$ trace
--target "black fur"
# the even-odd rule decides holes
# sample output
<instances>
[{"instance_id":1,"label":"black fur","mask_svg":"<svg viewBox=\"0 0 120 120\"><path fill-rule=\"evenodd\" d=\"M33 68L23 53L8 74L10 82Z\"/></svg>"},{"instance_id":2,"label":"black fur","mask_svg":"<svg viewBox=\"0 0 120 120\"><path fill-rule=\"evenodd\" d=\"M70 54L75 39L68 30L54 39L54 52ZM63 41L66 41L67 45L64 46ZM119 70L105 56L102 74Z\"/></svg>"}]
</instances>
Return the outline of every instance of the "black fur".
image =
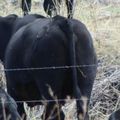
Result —
<instances>
[{"instance_id":1,"label":"black fur","mask_svg":"<svg viewBox=\"0 0 120 120\"><path fill-rule=\"evenodd\" d=\"M13 98L6 92L1 88L0 89L0 120L3 120L9 117L10 115L11 117L11 119L9 120L21 120L19 113L17 111L17 105Z\"/></svg>"},{"instance_id":2,"label":"black fur","mask_svg":"<svg viewBox=\"0 0 120 120\"><path fill-rule=\"evenodd\" d=\"M48 100L53 98L48 91L49 85L53 91L55 96L59 99L65 99L67 95L69 95L75 98L80 99L84 96L88 99L86 103L88 106L93 84L96 74L97 63L96 56L93 45L91 36L83 23L74 19L67 19L60 16L56 16L51 19L47 18L40 19L19 29L10 41L9 45L8 45L5 57L5 69L28 68L56 67L65 66L80 65L89 65L93 64L96 66L73 68L65 69L67 68L57 69L31 70L21 71L6 71L7 83L7 88L10 95L16 100L40 100L44 98ZM88 116L86 107L86 113L83 107L84 100L79 100L81 101L77 102L78 114L85 114L83 117L87 120L86 116ZM48 103L46 117L48 117L52 108L55 103ZM24 113L23 105L18 103L18 109L20 114ZM43 103L27 103L31 107L38 104L42 104ZM63 104L63 101L58 103ZM61 119L63 120L63 115ZM57 118L53 119L57 120Z\"/></svg>"},{"instance_id":3,"label":"black fur","mask_svg":"<svg viewBox=\"0 0 120 120\"><path fill-rule=\"evenodd\" d=\"M32 22L38 18L43 18L45 17L38 14L35 14L27 15L23 17L19 17L16 15L12 14L10 15L9 15L5 17L0 17L0 59L3 63L4 59L4 56L7 45L8 44L11 37L18 29L26 25L27 24L31 23Z\"/></svg>"},{"instance_id":4,"label":"black fur","mask_svg":"<svg viewBox=\"0 0 120 120\"><path fill-rule=\"evenodd\" d=\"M109 120L120 120L120 109L117 110L110 115Z\"/></svg>"}]
</instances>

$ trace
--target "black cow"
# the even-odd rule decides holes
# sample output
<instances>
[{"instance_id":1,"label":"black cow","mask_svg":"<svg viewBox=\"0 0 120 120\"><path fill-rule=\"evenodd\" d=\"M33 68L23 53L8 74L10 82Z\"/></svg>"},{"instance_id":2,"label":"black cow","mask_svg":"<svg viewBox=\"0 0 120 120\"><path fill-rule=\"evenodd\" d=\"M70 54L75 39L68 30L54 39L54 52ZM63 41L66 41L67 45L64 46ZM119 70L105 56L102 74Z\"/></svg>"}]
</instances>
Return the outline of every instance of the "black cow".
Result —
<instances>
[{"instance_id":1,"label":"black cow","mask_svg":"<svg viewBox=\"0 0 120 120\"><path fill-rule=\"evenodd\" d=\"M61 0L44 0L43 6L46 13L50 16L54 15L53 14L53 11L57 16L57 8L58 10L60 3L61 5ZM24 15L27 15L28 13L31 9L31 0L22 0L21 8L22 8ZM72 18L73 16L73 4L74 0L66 0L67 10L68 18Z\"/></svg>"},{"instance_id":2,"label":"black cow","mask_svg":"<svg viewBox=\"0 0 120 120\"><path fill-rule=\"evenodd\" d=\"M96 56L93 45L91 36L90 35L84 24L74 19L67 19L60 16L56 16L51 19L47 18L40 19L30 24L23 27L16 32L10 41L9 45L8 45L5 57L5 69L15 69L20 68L25 70L11 71L6 71L8 93L17 101L44 100L54 100L50 93L51 89L53 91L55 98L60 99L65 99L68 94L73 98L77 98L77 112L80 120L88 120L88 116L87 112L89 101L94 80L96 75L96 71L97 63ZM46 115L45 113L46 118L49 116L55 103L53 102L48 102L46 110ZM18 102L18 110L20 114L24 114L23 104ZM34 101L34 103L27 102L30 107L39 104L43 103L38 103ZM64 117L61 111L61 120L63 120ZM50 118L53 120L58 120L58 116L55 118ZM59 101L60 107L64 102ZM32 68L29 71L28 68ZM33 68L37 68L34 71Z\"/></svg>"},{"instance_id":3,"label":"black cow","mask_svg":"<svg viewBox=\"0 0 120 120\"><path fill-rule=\"evenodd\" d=\"M110 115L109 120L120 120L120 109L117 110Z\"/></svg>"},{"instance_id":4,"label":"black cow","mask_svg":"<svg viewBox=\"0 0 120 120\"><path fill-rule=\"evenodd\" d=\"M14 25L14 23L18 17L17 15L11 14L13 15L9 15L5 17L0 17L0 59L3 61L6 48L7 45L12 34L12 30Z\"/></svg>"},{"instance_id":5,"label":"black cow","mask_svg":"<svg viewBox=\"0 0 120 120\"><path fill-rule=\"evenodd\" d=\"M5 17L0 17L0 60L4 61L4 56L7 45L10 39L13 34L14 33L20 28L25 25L32 22L38 18L43 18L43 16L37 14L33 14L22 17L18 17L17 15L12 14L10 15L9 15Z\"/></svg>"},{"instance_id":6,"label":"black cow","mask_svg":"<svg viewBox=\"0 0 120 120\"><path fill-rule=\"evenodd\" d=\"M1 87L0 90L0 120L4 120L10 116L11 116L11 120L21 120L21 118L18 112L17 111L17 105L13 98L12 97L7 94L9 93L6 93Z\"/></svg>"},{"instance_id":7,"label":"black cow","mask_svg":"<svg viewBox=\"0 0 120 120\"><path fill-rule=\"evenodd\" d=\"M13 28L12 32L13 30L13 34L14 33L19 29L24 26L36 20L37 19L42 18L46 18L44 16L37 14L31 14L27 15L23 17L19 17L15 22Z\"/></svg>"}]
</instances>

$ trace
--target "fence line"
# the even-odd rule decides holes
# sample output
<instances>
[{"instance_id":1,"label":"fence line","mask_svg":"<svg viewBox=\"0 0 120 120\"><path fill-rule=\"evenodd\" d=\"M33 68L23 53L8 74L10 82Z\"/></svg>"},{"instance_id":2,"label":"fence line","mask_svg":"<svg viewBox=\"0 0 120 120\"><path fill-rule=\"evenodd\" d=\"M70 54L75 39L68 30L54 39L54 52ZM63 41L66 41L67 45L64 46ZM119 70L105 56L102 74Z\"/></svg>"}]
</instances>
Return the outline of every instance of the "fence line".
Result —
<instances>
[{"instance_id":1,"label":"fence line","mask_svg":"<svg viewBox=\"0 0 120 120\"><path fill-rule=\"evenodd\" d=\"M43 102L49 103L54 102L58 102L71 101L73 100L80 101L80 100L87 101L91 99L82 98L84 99L77 99L73 98L75 99L55 99L51 100L53 99L48 100L44 99L46 100L42 99L44 100L29 100L21 101L23 100L19 101L14 101L17 103L25 103L23 102L30 103L40 103L38 102L45 103ZM6 101L8 102L4 101L4 102L0 101L0 103L13 103L11 102ZM113 99L116 100L118 99Z\"/></svg>"},{"instance_id":2,"label":"fence line","mask_svg":"<svg viewBox=\"0 0 120 120\"><path fill-rule=\"evenodd\" d=\"M61 102L74 100L78 101L83 100L88 101L90 99L77 99L73 98L75 99L57 99L51 100L53 99L49 100L44 99L46 100L31 100L21 101L23 100L19 101L14 101L17 103L25 103L23 102L30 103L36 103L43 102L41 103L48 102L46 103L55 102ZM0 103L11 103L13 102L8 102L4 101L4 102L1 101Z\"/></svg>"},{"instance_id":3,"label":"fence line","mask_svg":"<svg viewBox=\"0 0 120 120\"><path fill-rule=\"evenodd\" d=\"M57 66L43 67L36 68L32 67L34 68L30 67L32 68L26 68L28 67L24 68L26 67L22 68L17 68L5 69L1 69L0 72L4 72L5 71L9 72L16 71L27 71L40 70L50 70L63 69L77 68L93 67L97 67L99 65L95 64L90 64L92 65L78 65L66 66L68 65L62 66Z\"/></svg>"}]
</instances>

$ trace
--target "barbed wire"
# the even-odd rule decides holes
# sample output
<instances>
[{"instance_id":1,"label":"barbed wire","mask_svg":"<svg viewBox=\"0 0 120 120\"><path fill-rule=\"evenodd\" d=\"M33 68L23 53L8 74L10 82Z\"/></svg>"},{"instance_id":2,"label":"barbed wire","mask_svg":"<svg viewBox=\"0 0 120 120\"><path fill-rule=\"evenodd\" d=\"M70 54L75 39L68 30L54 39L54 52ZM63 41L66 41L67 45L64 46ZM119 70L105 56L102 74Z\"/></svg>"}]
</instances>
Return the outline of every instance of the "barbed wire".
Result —
<instances>
[{"instance_id":1,"label":"barbed wire","mask_svg":"<svg viewBox=\"0 0 120 120\"><path fill-rule=\"evenodd\" d=\"M45 100L47 99L43 100L31 100L21 101L23 100L19 101L14 101L17 103L25 103L23 102L30 103L36 103L43 102L41 103L48 102L50 102L48 103L57 101L60 102L69 101L76 100L77 101L84 100L88 101L90 99L57 99L51 100L53 99L49 100ZM0 102L1 103L11 103L13 102L9 102L3 101L5 102Z\"/></svg>"},{"instance_id":2,"label":"barbed wire","mask_svg":"<svg viewBox=\"0 0 120 120\"><path fill-rule=\"evenodd\" d=\"M55 99L51 100L53 99L45 100L47 99L39 100L26 100L14 101L17 103L25 103L23 102L30 103L41 103L39 102L43 103L47 103L46 102L48 103L53 102L59 102L70 101L77 100L75 101L80 101L81 100L86 101L91 100L87 98L86 100L86 98L78 99L72 98L74 99ZM15 103L13 102L3 101L5 102L0 101L0 103ZM116 99L118 98L114 99L114 100L118 100Z\"/></svg>"},{"instance_id":3,"label":"barbed wire","mask_svg":"<svg viewBox=\"0 0 120 120\"><path fill-rule=\"evenodd\" d=\"M9 71L9 72L14 71L22 71L37 70L49 70L53 69L51 70L62 69L67 69L77 67L75 68L86 67L95 67L98 65L94 64L90 64L92 65L81 65L67 66L56 66L46 67L32 68L20 68L6 69L1 69L0 72ZM34 100L20 101L14 101L17 103L24 103L24 102L29 103L33 103L44 102L48 102L46 103L50 102L48 103L58 101L58 102L62 102L72 100L80 101L78 100L85 100L83 99L77 99L73 98L75 99L60 99L46 100L47 99L43 100ZM6 101L8 102L4 101L4 103L12 103L10 102ZM89 99L84 99L87 100ZM2 103L1 101L0 103Z\"/></svg>"},{"instance_id":4,"label":"barbed wire","mask_svg":"<svg viewBox=\"0 0 120 120\"><path fill-rule=\"evenodd\" d=\"M4 68L0 69L0 72L6 72L19 71L28 71L41 70L50 70L63 69L77 68L93 67L97 67L102 66L103 68L107 66L103 65L105 66L101 65L99 65L99 63L97 64L83 65L77 65L67 66L69 65L61 66L57 66L43 67L36 67L38 68L34 67L29 67L31 68L27 67L21 68L16 68L2 69ZM118 65L114 65L111 67L120 67L119 63Z\"/></svg>"},{"instance_id":5,"label":"barbed wire","mask_svg":"<svg viewBox=\"0 0 120 120\"><path fill-rule=\"evenodd\" d=\"M66 66L68 65L62 66L56 66L44 67L40 67L36 68L32 67L28 68L27 67L21 68L17 68L5 69L1 69L0 72L4 72L4 71L8 72L17 71L27 71L40 70L50 70L63 69L77 68L91 67L96 67L99 65L95 64L90 64L92 65L78 65Z\"/></svg>"}]
</instances>

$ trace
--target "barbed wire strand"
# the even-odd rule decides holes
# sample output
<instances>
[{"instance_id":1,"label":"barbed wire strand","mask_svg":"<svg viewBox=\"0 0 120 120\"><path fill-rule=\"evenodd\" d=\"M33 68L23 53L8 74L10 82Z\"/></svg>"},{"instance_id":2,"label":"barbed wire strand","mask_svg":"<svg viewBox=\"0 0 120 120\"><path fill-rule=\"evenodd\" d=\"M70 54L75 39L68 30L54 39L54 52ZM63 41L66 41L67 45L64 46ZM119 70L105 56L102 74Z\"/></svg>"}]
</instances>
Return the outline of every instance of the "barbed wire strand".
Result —
<instances>
[{"instance_id":1,"label":"barbed wire strand","mask_svg":"<svg viewBox=\"0 0 120 120\"><path fill-rule=\"evenodd\" d=\"M17 103L25 103L23 102L30 103L37 103L41 102L42 103L47 102L47 103L59 101L58 102L71 101L73 100L80 101L80 100L87 101L91 99L81 98L83 99L78 99L72 98L74 99L55 99L51 100L53 99L49 100L44 99L42 100L27 100L15 101ZM6 102L5 100L4 103L13 103L11 102L6 101L8 102ZM0 103L3 103L2 100Z\"/></svg>"},{"instance_id":2,"label":"barbed wire strand","mask_svg":"<svg viewBox=\"0 0 120 120\"><path fill-rule=\"evenodd\" d=\"M17 68L5 69L1 69L0 72L4 72L4 71L8 72L13 71L27 71L32 70L30 71L35 70L49 70L53 69L51 70L60 69L67 69L76 67L77 68L90 67L96 67L99 65L93 64L89 65L78 65L66 66L68 65L64 66L55 66L45 67L33 68L35 67L31 68L33 67L29 68L25 67L27 68Z\"/></svg>"},{"instance_id":3,"label":"barbed wire strand","mask_svg":"<svg viewBox=\"0 0 120 120\"><path fill-rule=\"evenodd\" d=\"M87 101L89 99L57 99L51 100L53 99L49 100L33 100L19 101L14 101L17 103L22 103L26 102L27 103L36 103L43 102L41 103L47 102L48 103L57 101L60 102L68 101L77 100L75 101L86 100ZM5 102L0 102L1 103L11 103L13 102L9 102L3 101Z\"/></svg>"},{"instance_id":4,"label":"barbed wire strand","mask_svg":"<svg viewBox=\"0 0 120 120\"><path fill-rule=\"evenodd\" d=\"M48 70L53 69L51 70L62 69L67 69L77 67L75 68L86 67L94 67L98 65L94 64L91 64L93 65L82 65L68 66L60 66L54 67L56 66L47 67L33 68L21 68L7 69L1 69L0 72L4 72L5 71L9 72L14 71L22 71L37 70ZM16 101L16 103L21 103L25 102L30 103L34 103L37 102L35 103L42 102L50 102L48 103L57 101L60 102L67 101L70 99L57 99L55 100L36 100L22 101ZM84 100L82 99L73 99L78 101L79 100ZM10 102L3 102L6 103L12 103ZM70 100L72 100L71 98Z\"/></svg>"}]
</instances>

